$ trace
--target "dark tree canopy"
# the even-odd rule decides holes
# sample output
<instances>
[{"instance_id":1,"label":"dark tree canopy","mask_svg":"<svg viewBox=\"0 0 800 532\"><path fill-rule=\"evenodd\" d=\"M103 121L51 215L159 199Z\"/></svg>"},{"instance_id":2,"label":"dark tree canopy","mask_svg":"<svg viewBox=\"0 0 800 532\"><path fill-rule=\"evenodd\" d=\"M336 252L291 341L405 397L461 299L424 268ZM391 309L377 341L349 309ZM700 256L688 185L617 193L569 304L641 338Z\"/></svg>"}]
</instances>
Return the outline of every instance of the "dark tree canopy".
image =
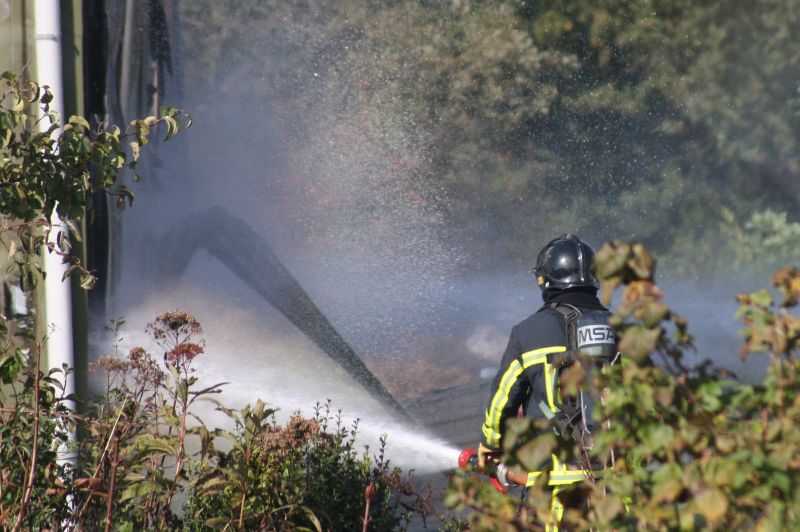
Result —
<instances>
[{"instance_id":1,"label":"dark tree canopy","mask_svg":"<svg viewBox=\"0 0 800 532\"><path fill-rule=\"evenodd\" d=\"M535 248L555 232L573 230L599 241L621 236L643 240L661 253L680 258L699 237L719 238L723 226L745 228L753 212L768 210L797 213L799 180L800 60L800 2L665 2L597 1L372 2L352 0L319 5L302 2L186 2L182 9L184 50L191 50L185 70L187 86L208 87L211 98L235 97L268 102L271 124L292 139L299 166L324 181L331 144L352 128L385 156L375 163L374 182L403 173L425 183L421 199L443 215L444 227L494 261L528 259Z\"/></svg>"}]
</instances>

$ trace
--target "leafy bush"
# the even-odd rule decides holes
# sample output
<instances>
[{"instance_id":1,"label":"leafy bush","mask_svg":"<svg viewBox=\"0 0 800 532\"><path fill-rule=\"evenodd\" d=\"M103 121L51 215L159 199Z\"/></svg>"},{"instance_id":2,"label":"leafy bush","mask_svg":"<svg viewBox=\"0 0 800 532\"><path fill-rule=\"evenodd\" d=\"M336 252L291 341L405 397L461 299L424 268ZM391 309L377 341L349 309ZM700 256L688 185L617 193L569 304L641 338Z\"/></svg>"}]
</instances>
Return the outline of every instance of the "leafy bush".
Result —
<instances>
[{"instance_id":1,"label":"leafy bush","mask_svg":"<svg viewBox=\"0 0 800 532\"><path fill-rule=\"evenodd\" d=\"M85 218L94 192L105 191L116 198L118 207L123 208L134 200L132 191L118 183L118 177L125 170L135 171L142 147L149 143L151 134L160 126L165 126L167 139L192 123L183 111L168 107L161 108L161 115L132 120L124 130L115 125L92 130L86 119L80 116L60 117L49 105L53 97L48 87L19 80L13 72L7 71L0 74L0 183L0 217L2 240L26 287L34 286L39 277L42 251L58 254L71 263L70 272L80 273L82 286L89 289L95 281L94 275L70 251L69 235L80 241L79 222ZM51 216L55 211L68 229L51 224Z\"/></svg>"},{"instance_id":2,"label":"leafy bush","mask_svg":"<svg viewBox=\"0 0 800 532\"><path fill-rule=\"evenodd\" d=\"M80 442L75 485L79 488L75 511L71 518L82 528L113 521L116 526L131 529L177 527L181 521L172 508L173 498L187 488L186 463L196 456L187 450L187 440L197 440L201 445L199 459L207 455L209 434L201 422L190 409L197 400L219 392L220 384L196 390L197 379L194 375L193 360L203 352L203 342L195 337L202 333L201 326L191 314L180 311L162 313L146 328L163 350L164 371L151 355L140 347L133 348L125 360L111 355L100 358L93 366L105 373L107 388L80 420L85 436Z\"/></svg>"},{"instance_id":3,"label":"leafy bush","mask_svg":"<svg viewBox=\"0 0 800 532\"><path fill-rule=\"evenodd\" d=\"M56 372L45 375L40 370L41 348L38 344L33 351L20 348L3 354L0 360L0 467L0 527L14 530L57 529L63 518L69 511L68 497L74 494L71 481L72 473L59 459L58 449L67 441L71 425L68 411L64 405Z\"/></svg>"},{"instance_id":4,"label":"leafy bush","mask_svg":"<svg viewBox=\"0 0 800 532\"><path fill-rule=\"evenodd\" d=\"M553 453L562 463L579 464L585 458L611 466L603 476L590 475L558 494L566 510L560 524L570 529L670 529L723 528L739 530L795 529L800 523L800 460L800 362L795 358L800 346L800 321L790 312L800 297L800 269L781 269L771 278L782 299L777 305L769 291L737 296L742 306L739 313L745 324L742 357L750 353L768 353L771 360L767 377L758 385L745 384L707 361L695 367L685 366L682 352L692 345L685 321L664 304L662 294L653 281L655 262L643 246L616 241L603 247L597 255L597 273L607 302L616 286L624 285L621 301L612 318L625 361L596 373L593 385L604 392L594 414L601 427L595 435L594 447L586 452L570 441L557 438L547 426L528 419L512 422L505 443L505 460L513 466L533 470L547 469ZM468 520L475 531L504 528L520 530L538 529L551 519L547 474L530 490L525 501L502 495L475 478L457 474L449 489L447 501L450 506L473 509Z\"/></svg>"},{"instance_id":5,"label":"leafy bush","mask_svg":"<svg viewBox=\"0 0 800 532\"><path fill-rule=\"evenodd\" d=\"M80 240L79 223L85 218L92 194L101 190L117 197L120 207L132 203L133 193L116 182L122 170L135 170L140 151L158 126L165 125L167 139L191 123L187 115L176 109L163 107L161 116L134 120L123 130L116 126L92 130L85 118L79 116L61 117L49 107L53 97L47 86L19 80L15 73L6 71L0 74L0 197L0 241L7 251L7 270L17 270L11 282L30 292L40 278L43 253L55 253L71 263L68 273L77 272L85 289L93 285L94 277L70 251L69 235ZM42 347L33 334L33 316L7 314L0 321L0 524L13 530L69 527L84 492L102 496L95 482L100 469L87 478L75 479L81 467L74 467L69 459L71 441L78 418L66 405L72 398L64 396L62 384L71 368L42 372ZM52 224L51 216L56 211L66 228ZM97 455L107 459L109 448L107 444ZM114 502L107 498L109 508Z\"/></svg>"},{"instance_id":6,"label":"leafy bush","mask_svg":"<svg viewBox=\"0 0 800 532\"><path fill-rule=\"evenodd\" d=\"M254 407L246 407L239 413L228 412L235 422L235 432L219 431L218 435L228 440L232 446L227 452L215 451L215 459L197 465L198 479L189 498L186 509L186 527L190 530L207 530L211 527L240 530L295 530L302 529L353 530L368 514L368 525L375 530L403 530L411 514L407 503L417 504L422 513L431 511L427 501L415 493L410 477L403 478L399 469L390 467L384 455L385 437L381 438L379 452L373 461L367 449L360 456L353 445L357 432L357 422L349 429L343 424L340 416L332 417L329 403L317 409L312 420L294 415L285 426L275 425L274 412L259 401Z\"/></svg>"}]
</instances>

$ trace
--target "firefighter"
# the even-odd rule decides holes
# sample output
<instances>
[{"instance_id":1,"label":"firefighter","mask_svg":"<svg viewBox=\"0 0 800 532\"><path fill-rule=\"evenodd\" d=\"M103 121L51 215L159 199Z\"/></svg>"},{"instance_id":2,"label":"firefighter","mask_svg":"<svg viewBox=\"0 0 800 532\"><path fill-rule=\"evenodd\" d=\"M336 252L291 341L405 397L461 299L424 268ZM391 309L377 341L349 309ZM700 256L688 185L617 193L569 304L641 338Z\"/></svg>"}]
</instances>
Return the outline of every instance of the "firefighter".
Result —
<instances>
[{"instance_id":1,"label":"firefighter","mask_svg":"<svg viewBox=\"0 0 800 532\"><path fill-rule=\"evenodd\" d=\"M544 305L536 312L513 327L499 370L491 385L489 399L482 428L482 439L478 452L479 468L500 455L506 420L515 417L522 407L527 416L550 419L557 434L567 437L585 438L590 436L592 429L590 400L570 407L563 402L557 387L558 375L564 366L565 354L576 351L603 357L607 360L616 355L614 332L608 324L609 312L597 298L598 285L590 269L595 253L591 246L574 235L568 234L550 241L539 254L533 272L542 291ZM563 512L557 497L558 491L565 486L582 480L586 473L584 469L559 463L554 456L549 483L553 493L552 501L553 521L547 528L554 529ZM525 484L531 486L542 472L529 472Z\"/></svg>"}]
</instances>

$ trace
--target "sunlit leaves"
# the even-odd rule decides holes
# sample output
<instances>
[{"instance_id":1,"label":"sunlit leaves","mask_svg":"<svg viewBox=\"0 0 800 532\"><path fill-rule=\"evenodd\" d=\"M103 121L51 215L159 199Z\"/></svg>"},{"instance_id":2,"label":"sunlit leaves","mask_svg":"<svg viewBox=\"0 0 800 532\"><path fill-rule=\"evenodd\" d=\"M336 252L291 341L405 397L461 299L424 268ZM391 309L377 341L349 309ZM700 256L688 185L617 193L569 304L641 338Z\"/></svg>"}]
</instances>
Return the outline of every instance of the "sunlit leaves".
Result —
<instances>
[{"instance_id":1,"label":"sunlit leaves","mask_svg":"<svg viewBox=\"0 0 800 532\"><path fill-rule=\"evenodd\" d=\"M652 330L642 326L632 326L622 330L621 337L619 343L619 348L625 355L638 362L643 362L648 359L650 354L655 350L659 343L663 332L660 327Z\"/></svg>"},{"instance_id":2,"label":"sunlit leaves","mask_svg":"<svg viewBox=\"0 0 800 532\"><path fill-rule=\"evenodd\" d=\"M800 320L787 309L797 305L798 294L800 294L800 271L796 268L781 268L770 278L773 285L783 297L779 310L774 308L775 303L772 294L765 289L751 294L738 294L737 299L741 306L737 314L746 325L741 333L744 339L740 352L742 358L751 353L768 352L779 357L794 357L800 345Z\"/></svg>"},{"instance_id":3,"label":"sunlit leaves","mask_svg":"<svg viewBox=\"0 0 800 532\"><path fill-rule=\"evenodd\" d=\"M619 335L623 361L595 373L595 388L601 390L602 401L595 404L594 418L598 425L591 454L598 463L615 463L602 477L574 485L572 491L589 490L588 503L573 505L564 513L564 526L580 529L794 529L800 526L800 378L800 361L797 357L796 319L788 310L796 301L798 270L791 268L780 269L771 279L784 301L778 306L771 291L764 290L738 297L745 326L745 351L764 350L773 354L767 377L759 384L743 384L709 364L687 368L680 341L674 343L666 331L673 327L679 339L687 339L687 323L672 313L652 279L652 261L638 260L635 268L628 262L637 254L635 245L616 242L599 250L596 270L601 283L625 286L612 321ZM520 449L537 464L552 447L544 444L546 434L555 445L551 452L559 456L579 456L571 439L555 438L545 428L531 422L508 425L512 445L506 445L506 462L520 462ZM541 517L548 501L529 499L532 513ZM521 529L536 529L533 521Z\"/></svg>"},{"instance_id":4,"label":"sunlit leaves","mask_svg":"<svg viewBox=\"0 0 800 532\"><path fill-rule=\"evenodd\" d=\"M776 271L773 275L771 279L772 284L779 290L783 298L782 307L791 307L797 305L800 294L800 270L796 267L785 267Z\"/></svg>"},{"instance_id":5,"label":"sunlit leaves","mask_svg":"<svg viewBox=\"0 0 800 532\"><path fill-rule=\"evenodd\" d=\"M725 515L728 509L728 501L723 492L715 488L711 488L703 491L694 498L698 509L703 515L711 526L717 525Z\"/></svg>"},{"instance_id":6,"label":"sunlit leaves","mask_svg":"<svg viewBox=\"0 0 800 532\"><path fill-rule=\"evenodd\" d=\"M515 457L524 468L528 471L538 471L544 469L543 465L549 464L551 460L551 454L556 446L554 434L546 433L527 442L515 450Z\"/></svg>"},{"instance_id":7,"label":"sunlit leaves","mask_svg":"<svg viewBox=\"0 0 800 532\"><path fill-rule=\"evenodd\" d=\"M17 233L23 253L14 258L21 275L33 283L38 278L25 263L37 261L45 250L61 255L72 263L71 271L81 274L81 286L88 288L94 283L93 274L84 268L77 258L71 256L66 235L53 244L35 236L50 226L50 217L56 207L59 216L69 227L72 238L80 238L74 222L84 218L91 195L97 190L106 190L117 197L117 207L122 208L133 203L133 193L124 186L115 187L122 172L129 168L133 169L140 156L140 146L147 144L151 128L164 124L167 139L191 124L188 116L180 110L164 107L160 117L151 116L141 120L133 120L124 133L117 126L101 127L94 132L85 117L73 115L62 125L59 117L51 111L48 105L52 98L49 88L32 82L21 83L12 72L5 72L0 79L0 157L0 217L10 221L4 229ZM129 135L137 139L125 145L123 141Z\"/></svg>"}]
</instances>

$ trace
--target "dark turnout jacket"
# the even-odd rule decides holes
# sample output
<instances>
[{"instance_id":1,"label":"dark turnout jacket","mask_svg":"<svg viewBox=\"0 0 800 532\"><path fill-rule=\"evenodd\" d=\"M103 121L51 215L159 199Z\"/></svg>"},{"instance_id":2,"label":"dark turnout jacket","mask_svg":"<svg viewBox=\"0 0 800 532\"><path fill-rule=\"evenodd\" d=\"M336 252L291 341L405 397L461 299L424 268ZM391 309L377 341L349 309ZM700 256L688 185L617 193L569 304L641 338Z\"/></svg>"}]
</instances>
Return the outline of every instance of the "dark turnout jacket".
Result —
<instances>
[{"instance_id":1,"label":"dark turnout jacket","mask_svg":"<svg viewBox=\"0 0 800 532\"><path fill-rule=\"evenodd\" d=\"M567 351L566 333L563 318L550 304L555 303L572 305L582 312L606 309L592 291L549 291L544 294L545 305L535 313L513 327L499 370L491 386L489 400L482 429L482 441L485 446L492 449L501 449L506 419L516 417L520 407L524 405L526 414L533 417L544 417L546 412L555 410L554 384L556 368L552 364L553 355Z\"/></svg>"}]
</instances>

